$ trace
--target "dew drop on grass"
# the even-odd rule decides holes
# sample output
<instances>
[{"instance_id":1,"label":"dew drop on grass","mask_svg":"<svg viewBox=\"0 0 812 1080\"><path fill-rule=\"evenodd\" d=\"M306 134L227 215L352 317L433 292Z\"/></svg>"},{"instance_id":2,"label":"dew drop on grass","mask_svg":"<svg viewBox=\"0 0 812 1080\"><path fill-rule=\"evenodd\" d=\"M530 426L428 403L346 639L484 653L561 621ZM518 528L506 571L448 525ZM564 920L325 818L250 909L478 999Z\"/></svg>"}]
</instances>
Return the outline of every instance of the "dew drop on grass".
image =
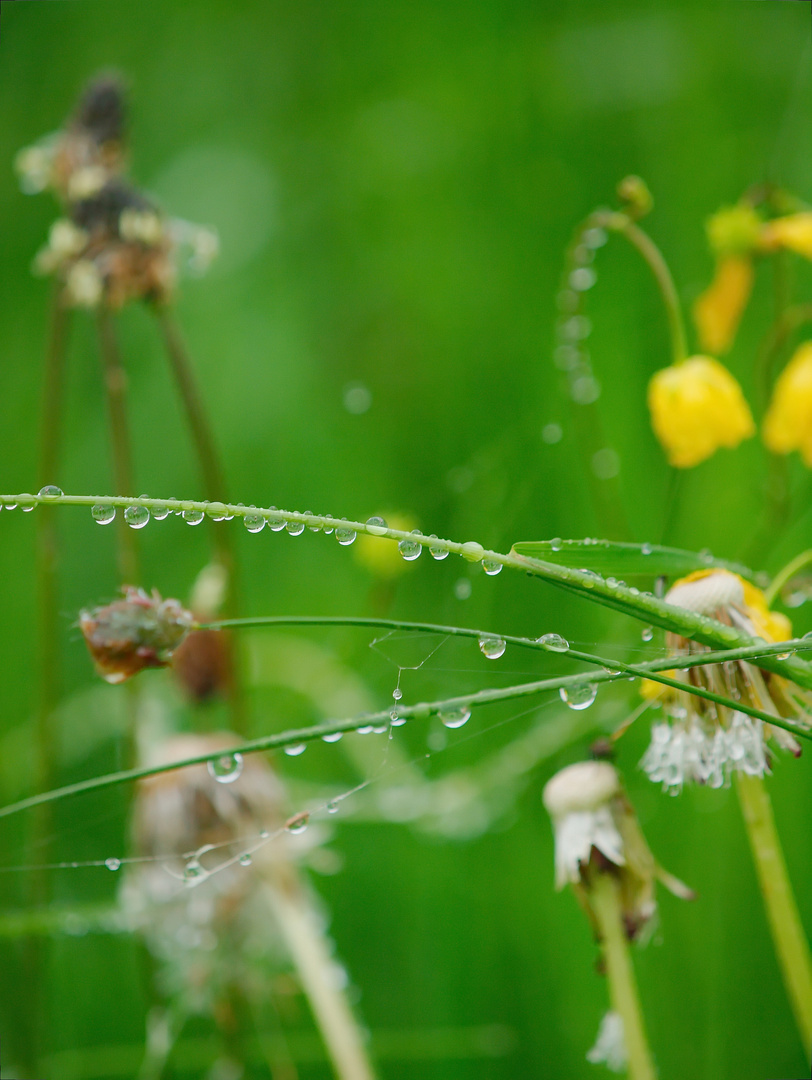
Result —
<instances>
[{"instance_id":1,"label":"dew drop on grass","mask_svg":"<svg viewBox=\"0 0 812 1080\"><path fill-rule=\"evenodd\" d=\"M339 527L335 529L335 537L339 544L343 546L348 546L354 543L357 534L355 530L351 529Z\"/></svg>"},{"instance_id":2,"label":"dew drop on grass","mask_svg":"<svg viewBox=\"0 0 812 1080\"><path fill-rule=\"evenodd\" d=\"M34 496L28 493L22 493L18 498L18 505L23 512L31 512L37 504Z\"/></svg>"},{"instance_id":3,"label":"dew drop on grass","mask_svg":"<svg viewBox=\"0 0 812 1080\"><path fill-rule=\"evenodd\" d=\"M339 741L343 736L343 732L335 732L322 736L322 740L326 743L334 743Z\"/></svg>"},{"instance_id":4,"label":"dew drop on grass","mask_svg":"<svg viewBox=\"0 0 812 1080\"><path fill-rule=\"evenodd\" d=\"M284 527L289 534L293 536L298 536L302 534L305 529L305 525L303 522L293 521L286 521Z\"/></svg>"},{"instance_id":5,"label":"dew drop on grass","mask_svg":"<svg viewBox=\"0 0 812 1080\"><path fill-rule=\"evenodd\" d=\"M207 876L207 874L196 855L187 860L184 868L183 875L184 880L190 884Z\"/></svg>"},{"instance_id":6,"label":"dew drop on grass","mask_svg":"<svg viewBox=\"0 0 812 1080\"><path fill-rule=\"evenodd\" d=\"M561 653L566 653L569 649L569 643L560 635L553 633L549 633L541 636L537 639L538 643L544 646L550 651Z\"/></svg>"},{"instance_id":7,"label":"dew drop on grass","mask_svg":"<svg viewBox=\"0 0 812 1080\"><path fill-rule=\"evenodd\" d=\"M373 516L367 519L366 523L369 533L374 536L378 536L385 535L387 528L386 520L379 516Z\"/></svg>"},{"instance_id":8,"label":"dew drop on grass","mask_svg":"<svg viewBox=\"0 0 812 1080\"><path fill-rule=\"evenodd\" d=\"M430 555L436 560L441 561L448 557L449 552L444 548L436 546L430 546L429 550ZM437 535L432 534L430 538L433 539L437 539Z\"/></svg>"},{"instance_id":9,"label":"dew drop on grass","mask_svg":"<svg viewBox=\"0 0 812 1080\"><path fill-rule=\"evenodd\" d=\"M121 860L112 856L111 858L106 859L104 864L107 869L111 871L116 871L120 869L121 865Z\"/></svg>"},{"instance_id":10,"label":"dew drop on grass","mask_svg":"<svg viewBox=\"0 0 812 1080\"><path fill-rule=\"evenodd\" d=\"M652 553L653 549L652 545L647 542L641 545L641 553L644 555L649 555Z\"/></svg>"},{"instance_id":11,"label":"dew drop on grass","mask_svg":"<svg viewBox=\"0 0 812 1080\"><path fill-rule=\"evenodd\" d=\"M506 643L503 638L496 636L481 636L478 643L480 650L484 656L490 659L498 659L503 655L506 649Z\"/></svg>"},{"instance_id":12,"label":"dew drop on grass","mask_svg":"<svg viewBox=\"0 0 812 1080\"><path fill-rule=\"evenodd\" d=\"M395 701L399 701L403 696L401 688L395 688L392 693L392 696Z\"/></svg>"},{"instance_id":13,"label":"dew drop on grass","mask_svg":"<svg viewBox=\"0 0 812 1080\"><path fill-rule=\"evenodd\" d=\"M648 642L652 640L654 635L653 627L644 627L641 632L641 638L644 642Z\"/></svg>"},{"instance_id":14,"label":"dew drop on grass","mask_svg":"<svg viewBox=\"0 0 812 1080\"><path fill-rule=\"evenodd\" d=\"M43 499L55 499L63 496L64 492L58 486L52 485L46 485L39 490L39 497Z\"/></svg>"},{"instance_id":15,"label":"dew drop on grass","mask_svg":"<svg viewBox=\"0 0 812 1080\"><path fill-rule=\"evenodd\" d=\"M97 504L92 507L91 513L94 520L101 525L105 525L111 523L116 518L116 510L114 506L107 504Z\"/></svg>"},{"instance_id":16,"label":"dew drop on grass","mask_svg":"<svg viewBox=\"0 0 812 1080\"><path fill-rule=\"evenodd\" d=\"M284 747L284 753L289 756L293 757L300 756L307 749L307 744L303 742L301 743L292 744Z\"/></svg>"},{"instance_id":17,"label":"dew drop on grass","mask_svg":"<svg viewBox=\"0 0 812 1080\"><path fill-rule=\"evenodd\" d=\"M140 506L130 506L125 509L124 514L124 519L129 526L134 529L140 529L146 526L150 519L150 512L146 507Z\"/></svg>"},{"instance_id":18,"label":"dew drop on grass","mask_svg":"<svg viewBox=\"0 0 812 1080\"><path fill-rule=\"evenodd\" d=\"M586 709L595 701L597 694L597 686L594 684L583 684L567 687L560 687L559 692L562 701L567 704L569 708L578 711Z\"/></svg>"},{"instance_id":19,"label":"dew drop on grass","mask_svg":"<svg viewBox=\"0 0 812 1080\"><path fill-rule=\"evenodd\" d=\"M170 513L169 507L162 505L157 505L152 508L151 512L154 519L160 521L166 519Z\"/></svg>"},{"instance_id":20,"label":"dew drop on grass","mask_svg":"<svg viewBox=\"0 0 812 1080\"><path fill-rule=\"evenodd\" d=\"M228 516L227 510L225 504L221 502L216 501L208 503L206 510L206 514L212 521L219 521L226 520Z\"/></svg>"},{"instance_id":21,"label":"dew drop on grass","mask_svg":"<svg viewBox=\"0 0 812 1080\"><path fill-rule=\"evenodd\" d=\"M242 755L238 753L225 754L208 762L207 767L210 775L218 782L224 784L230 784L237 780L242 772L244 763Z\"/></svg>"},{"instance_id":22,"label":"dew drop on grass","mask_svg":"<svg viewBox=\"0 0 812 1080\"><path fill-rule=\"evenodd\" d=\"M288 832L294 835L301 834L307 829L309 822L309 812L305 812L296 815L287 822L285 826Z\"/></svg>"},{"instance_id":23,"label":"dew drop on grass","mask_svg":"<svg viewBox=\"0 0 812 1080\"><path fill-rule=\"evenodd\" d=\"M203 511L194 509L190 509L183 512L183 518L186 523L191 526L199 525L204 519L205 515Z\"/></svg>"},{"instance_id":24,"label":"dew drop on grass","mask_svg":"<svg viewBox=\"0 0 812 1080\"><path fill-rule=\"evenodd\" d=\"M266 524L266 520L263 515L254 514L246 515L243 520L244 527L251 533L257 533L262 531Z\"/></svg>"},{"instance_id":25,"label":"dew drop on grass","mask_svg":"<svg viewBox=\"0 0 812 1080\"><path fill-rule=\"evenodd\" d=\"M502 571L503 567L502 563L492 559L483 559L482 564L484 572L490 576L498 575Z\"/></svg>"},{"instance_id":26,"label":"dew drop on grass","mask_svg":"<svg viewBox=\"0 0 812 1080\"><path fill-rule=\"evenodd\" d=\"M240 865L246 867L251 865L253 860L251 854L246 852L239 856L239 861Z\"/></svg>"},{"instance_id":27,"label":"dew drop on grass","mask_svg":"<svg viewBox=\"0 0 812 1080\"><path fill-rule=\"evenodd\" d=\"M402 557L406 561L414 561L422 554L422 546L416 541L405 538L398 542L398 550Z\"/></svg>"},{"instance_id":28,"label":"dew drop on grass","mask_svg":"<svg viewBox=\"0 0 812 1080\"><path fill-rule=\"evenodd\" d=\"M455 729L463 726L470 719L471 711L469 707L463 705L439 710L438 715L443 725L448 728Z\"/></svg>"},{"instance_id":29,"label":"dew drop on grass","mask_svg":"<svg viewBox=\"0 0 812 1080\"><path fill-rule=\"evenodd\" d=\"M339 805L337 801L331 801L327 803L326 808L328 814L336 814L339 810Z\"/></svg>"}]
</instances>

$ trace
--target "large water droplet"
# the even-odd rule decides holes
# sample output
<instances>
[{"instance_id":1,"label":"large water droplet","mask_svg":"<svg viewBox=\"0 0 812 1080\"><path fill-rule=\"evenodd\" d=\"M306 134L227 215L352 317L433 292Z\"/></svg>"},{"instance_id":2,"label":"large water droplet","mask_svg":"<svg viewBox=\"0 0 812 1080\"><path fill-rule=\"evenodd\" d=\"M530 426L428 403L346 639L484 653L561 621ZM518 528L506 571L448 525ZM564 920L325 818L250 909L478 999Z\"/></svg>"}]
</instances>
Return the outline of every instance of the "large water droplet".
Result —
<instances>
[{"instance_id":1,"label":"large water droplet","mask_svg":"<svg viewBox=\"0 0 812 1080\"><path fill-rule=\"evenodd\" d=\"M641 630L641 638L644 642L648 642L652 640L654 635L654 631L652 627L646 627Z\"/></svg>"},{"instance_id":2,"label":"large water droplet","mask_svg":"<svg viewBox=\"0 0 812 1080\"><path fill-rule=\"evenodd\" d=\"M326 804L326 809L328 814L336 814L339 810L339 805L338 801L331 801Z\"/></svg>"},{"instance_id":3,"label":"large water droplet","mask_svg":"<svg viewBox=\"0 0 812 1080\"><path fill-rule=\"evenodd\" d=\"M191 526L199 525L204 519L205 515L203 511L195 509L189 509L183 512L183 518L186 523Z\"/></svg>"},{"instance_id":4,"label":"large water droplet","mask_svg":"<svg viewBox=\"0 0 812 1080\"><path fill-rule=\"evenodd\" d=\"M496 636L481 636L479 639L479 647L484 656L490 659L498 659L503 655L506 649L506 643L503 638Z\"/></svg>"},{"instance_id":5,"label":"large water droplet","mask_svg":"<svg viewBox=\"0 0 812 1080\"><path fill-rule=\"evenodd\" d=\"M357 535L355 530L347 528L339 527L335 529L335 537L339 544L343 546L350 546L355 540Z\"/></svg>"},{"instance_id":6,"label":"large water droplet","mask_svg":"<svg viewBox=\"0 0 812 1080\"><path fill-rule=\"evenodd\" d=\"M226 754L207 762L207 768L211 776L218 782L224 784L230 784L237 780L242 773L244 764L242 755L238 753Z\"/></svg>"},{"instance_id":7,"label":"large water droplet","mask_svg":"<svg viewBox=\"0 0 812 1080\"><path fill-rule=\"evenodd\" d=\"M284 526L288 533L293 536L298 536L302 534L305 529L305 525L303 522L293 521L287 521Z\"/></svg>"},{"instance_id":8,"label":"large water droplet","mask_svg":"<svg viewBox=\"0 0 812 1080\"><path fill-rule=\"evenodd\" d=\"M247 852L240 855L239 860L240 865L246 867L251 865L253 860L250 853Z\"/></svg>"},{"instance_id":9,"label":"large water droplet","mask_svg":"<svg viewBox=\"0 0 812 1080\"><path fill-rule=\"evenodd\" d=\"M405 561L414 561L422 554L422 546L416 541L406 538L398 542L398 550Z\"/></svg>"},{"instance_id":10,"label":"large water droplet","mask_svg":"<svg viewBox=\"0 0 812 1080\"><path fill-rule=\"evenodd\" d=\"M171 512L168 506L158 504L152 507L151 513L153 518L160 521L167 518Z\"/></svg>"},{"instance_id":11,"label":"large water droplet","mask_svg":"<svg viewBox=\"0 0 812 1080\"><path fill-rule=\"evenodd\" d=\"M557 552L561 550L563 545L562 538L557 537L550 540L550 547L552 551Z\"/></svg>"},{"instance_id":12,"label":"large water droplet","mask_svg":"<svg viewBox=\"0 0 812 1080\"><path fill-rule=\"evenodd\" d=\"M257 514L252 514L250 515L246 515L243 520L244 527L251 533L258 533L266 526L266 520L264 516Z\"/></svg>"},{"instance_id":13,"label":"large water droplet","mask_svg":"<svg viewBox=\"0 0 812 1080\"><path fill-rule=\"evenodd\" d=\"M97 504L92 507L91 513L94 520L101 525L105 525L111 523L116 518L116 510L114 506L107 504Z\"/></svg>"},{"instance_id":14,"label":"large water droplet","mask_svg":"<svg viewBox=\"0 0 812 1080\"><path fill-rule=\"evenodd\" d=\"M343 736L343 732L335 732L322 736L322 740L326 743L334 743L339 741Z\"/></svg>"},{"instance_id":15,"label":"large water droplet","mask_svg":"<svg viewBox=\"0 0 812 1080\"><path fill-rule=\"evenodd\" d=\"M23 493L18 496L18 505L23 512L30 512L35 508L37 504L34 496L29 493Z\"/></svg>"},{"instance_id":16,"label":"large water droplet","mask_svg":"<svg viewBox=\"0 0 812 1080\"><path fill-rule=\"evenodd\" d=\"M284 747L284 752L286 755L294 757L299 756L306 750L307 744L303 742L301 743L292 744Z\"/></svg>"},{"instance_id":17,"label":"large water droplet","mask_svg":"<svg viewBox=\"0 0 812 1080\"><path fill-rule=\"evenodd\" d=\"M558 634L553 633L549 633L543 635L537 639L538 643L544 646L550 651L564 653L569 650L569 645L568 641Z\"/></svg>"},{"instance_id":18,"label":"large water droplet","mask_svg":"<svg viewBox=\"0 0 812 1080\"><path fill-rule=\"evenodd\" d=\"M400 701L403 695L402 691L398 686L392 691L392 696L395 701Z\"/></svg>"},{"instance_id":19,"label":"large water droplet","mask_svg":"<svg viewBox=\"0 0 812 1080\"><path fill-rule=\"evenodd\" d=\"M587 708L595 701L597 694L597 686L594 684L576 684L569 687L563 687L559 689L559 693L561 700L567 704L569 708L579 711Z\"/></svg>"},{"instance_id":20,"label":"large water droplet","mask_svg":"<svg viewBox=\"0 0 812 1080\"><path fill-rule=\"evenodd\" d=\"M134 529L140 529L146 526L150 519L150 512L146 507L140 506L128 506L124 512L124 519L129 526Z\"/></svg>"},{"instance_id":21,"label":"large water droplet","mask_svg":"<svg viewBox=\"0 0 812 1080\"><path fill-rule=\"evenodd\" d=\"M385 535L387 529L386 520L379 516L373 516L367 519L366 524L368 528L368 532L372 535L377 536Z\"/></svg>"},{"instance_id":22,"label":"large water droplet","mask_svg":"<svg viewBox=\"0 0 812 1080\"><path fill-rule=\"evenodd\" d=\"M286 527L286 522L280 518L271 518L268 522L268 526L272 531L277 532L284 530ZM273 512L277 511L277 507L273 506L269 509Z\"/></svg>"},{"instance_id":23,"label":"large water droplet","mask_svg":"<svg viewBox=\"0 0 812 1080\"><path fill-rule=\"evenodd\" d=\"M207 876L207 873L196 856L192 856L187 861L184 868L183 875L184 880L190 884Z\"/></svg>"},{"instance_id":24,"label":"large water droplet","mask_svg":"<svg viewBox=\"0 0 812 1080\"><path fill-rule=\"evenodd\" d=\"M302 833L307 829L309 822L309 812L303 812L296 815L286 823L286 828L288 832L295 835Z\"/></svg>"},{"instance_id":25,"label":"large water droplet","mask_svg":"<svg viewBox=\"0 0 812 1080\"><path fill-rule=\"evenodd\" d=\"M652 544L646 542L641 545L641 553L644 555L650 555L653 550Z\"/></svg>"},{"instance_id":26,"label":"large water droplet","mask_svg":"<svg viewBox=\"0 0 812 1080\"><path fill-rule=\"evenodd\" d=\"M493 559L486 559L488 558L482 560L483 571L490 576L498 575L503 570L503 564Z\"/></svg>"},{"instance_id":27,"label":"large water droplet","mask_svg":"<svg viewBox=\"0 0 812 1080\"><path fill-rule=\"evenodd\" d=\"M782 653L776 654L776 659L783 661L789 659L791 652L786 652Z\"/></svg>"},{"instance_id":28,"label":"large water droplet","mask_svg":"<svg viewBox=\"0 0 812 1080\"><path fill-rule=\"evenodd\" d=\"M449 552L445 548L432 545L429 548L429 553L436 561L441 561L448 557ZM432 534L430 538L433 539L437 539L437 535Z\"/></svg>"},{"instance_id":29,"label":"large water droplet","mask_svg":"<svg viewBox=\"0 0 812 1080\"><path fill-rule=\"evenodd\" d=\"M463 705L461 706L444 708L439 710L438 715L444 726L448 728L455 729L463 726L470 719L471 713L471 709L467 706Z\"/></svg>"},{"instance_id":30,"label":"large water droplet","mask_svg":"<svg viewBox=\"0 0 812 1080\"><path fill-rule=\"evenodd\" d=\"M121 860L114 857L110 857L105 860L105 866L108 870L112 871L116 871L120 869L121 865Z\"/></svg>"},{"instance_id":31,"label":"large water droplet","mask_svg":"<svg viewBox=\"0 0 812 1080\"><path fill-rule=\"evenodd\" d=\"M41 488L38 494L41 499L55 499L63 496L64 492L58 486L52 485L46 485Z\"/></svg>"}]
</instances>

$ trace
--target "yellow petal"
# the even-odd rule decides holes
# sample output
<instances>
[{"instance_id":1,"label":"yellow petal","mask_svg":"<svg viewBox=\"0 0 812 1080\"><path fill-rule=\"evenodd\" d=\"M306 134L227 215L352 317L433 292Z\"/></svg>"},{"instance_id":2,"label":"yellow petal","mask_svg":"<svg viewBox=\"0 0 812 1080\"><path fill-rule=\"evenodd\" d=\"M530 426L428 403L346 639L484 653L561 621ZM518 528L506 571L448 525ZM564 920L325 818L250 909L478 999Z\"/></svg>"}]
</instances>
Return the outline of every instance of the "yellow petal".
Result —
<instances>
[{"instance_id":1,"label":"yellow petal","mask_svg":"<svg viewBox=\"0 0 812 1080\"><path fill-rule=\"evenodd\" d=\"M692 467L707 459L720 447L735 447L755 431L752 415L738 383L724 366L710 357L696 356L656 373L649 383L648 400L654 432L666 451L670 464L682 468Z\"/></svg>"},{"instance_id":2,"label":"yellow petal","mask_svg":"<svg viewBox=\"0 0 812 1080\"><path fill-rule=\"evenodd\" d=\"M785 454L795 450L800 450L807 466L812 467L812 342L806 342L799 347L776 382L771 402L763 426L763 438L767 447L775 453Z\"/></svg>"},{"instance_id":3,"label":"yellow petal","mask_svg":"<svg viewBox=\"0 0 812 1080\"><path fill-rule=\"evenodd\" d=\"M693 310L694 319L702 348L717 355L726 352L732 344L751 292L753 280L753 270L750 258L739 255L731 255L718 259L715 276L711 284L695 302Z\"/></svg>"},{"instance_id":4,"label":"yellow petal","mask_svg":"<svg viewBox=\"0 0 812 1080\"><path fill-rule=\"evenodd\" d=\"M762 227L760 241L762 249L766 251L771 251L782 248L793 251L807 258L812 259L812 212L802 212L772 220Z\"/></svg>"}]
</instances>

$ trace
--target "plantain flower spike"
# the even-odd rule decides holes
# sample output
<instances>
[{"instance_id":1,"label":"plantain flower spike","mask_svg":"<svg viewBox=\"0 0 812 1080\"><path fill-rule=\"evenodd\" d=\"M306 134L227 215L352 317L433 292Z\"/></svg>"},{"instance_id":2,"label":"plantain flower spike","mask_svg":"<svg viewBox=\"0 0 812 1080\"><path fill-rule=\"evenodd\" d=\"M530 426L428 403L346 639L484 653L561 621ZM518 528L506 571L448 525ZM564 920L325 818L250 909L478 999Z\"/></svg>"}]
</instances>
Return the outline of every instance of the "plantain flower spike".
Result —
<instances>
[{"instance_id":1,"label":"plantain flower spike","mask_svg":"<svg viewBox=\"0 0 812 1080\"><path fill-rule=\"evenodd\" d=\"M750 408L737 381L721 363L708 356L694 356L655 373L649 384L648 401L654 432L666 452L670 464L679 468L694 467L710 457L721 447L733 448L756 432Z\"/></svg>"},{"instance_id":2,"label":"plantain flower spike","mask_svg":"<svg viewBox=\"0 0 812 1080\"><path fill-rule=\"evenodd\" d=\"M654 884L657 879L676 895L685 899L693 898L693 892L657 864L646 842L634 812L624 792L619 775L610 763L603 761L587 761L568 766L556 774L545 786L542 797L545 807L552 818L555 841L555 881L557 889L572 885L593 926L597 924L590 906L590 890L596 875L613 874L619 883L625 930L630 941L636 938L651 921L656 912Z\"/></svg>"},{"instance_id":3,"label":"plantain flower spike","mask_svg":"<svg viewBox=\"0 0 812 1080\"><path fill-rule=\"evenodd\" d=\"M99 674L108 682L114 684L123 682L144 669L168 666L174 653L194 625L194 617L175 599L163 599L155 589L151 596L140 588L124 586L124 598L113 603L80 613L79 626Z\"/></svg>"},{"instance_id":4,"label":"plantain flower spike","mask_svg":"<svg viewBox=\"0 0 812 1080\"><path fill-rule=\"evenodd\" d=\"M767 738L798 757L802 749L793 735L782 728L774 727L745 713L663 685L645 681L642 688L643 696L662 703L667 719L653 724L651 743L640 764L644 771L667 791L676 795L685 783L700 783L716 789L729 783L733 772L762 776L769 772L770 756ZM667 603L710 617L771 643L786 640L792 636L791 623L783 614L769 611L763 592L733 572L717 569L697 571L676 582L664 598ZM670 673L673 678L757 708L786 721L800 721L808 714L812 699L793 684L742 659L721 665L702 665ZM694 655L709 651L707 647L674 633L665 635L669 653Z\"/></svg>"},{"instance_id":5,"label":"plantain flower spike","mask_svg":"<svg viewBox=\"0 0 812 1080\"><path fill-rule=\"evenodd\" d=\"M771 402L763 424L763 438L767 447L774 453L787 454L794 450L799 450L807 467L812 468L812 342L806 342L800 345L775 383Z\"/></svg>"}]
</instances>

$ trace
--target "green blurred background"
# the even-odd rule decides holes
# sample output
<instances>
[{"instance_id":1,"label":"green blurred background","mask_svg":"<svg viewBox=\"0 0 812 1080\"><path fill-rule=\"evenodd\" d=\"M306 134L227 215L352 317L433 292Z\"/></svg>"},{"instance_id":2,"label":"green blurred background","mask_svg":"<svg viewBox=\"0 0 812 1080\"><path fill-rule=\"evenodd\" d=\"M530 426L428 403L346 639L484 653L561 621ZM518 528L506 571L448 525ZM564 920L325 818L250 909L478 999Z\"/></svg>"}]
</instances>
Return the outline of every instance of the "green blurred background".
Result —
<instances>
[{"instance_id":1,"label":"green blurred background","mask_svg":"<svg viewBox=\"0 0 812 1080\"><path fill-rule=\"evenodd\" d=\"M119 68L131 82L132 175L172 214L219 227L223 255L204 279L184 281L177 306L223 455L232 500L364 519L372 513L406 513L425 531L506 550L516 540L599 533L560 375L551 361L562 254L575 225L631 171L646 178L656 202L647 226L668 257L687 308L712 274L702 222L752 183L771 179L812 197L812 61L808 4L516 1L279 4L276 0L75 0L69 3L3 4L0 44L0 211L5 255L0 307L2 492L35 489L43 353L47 334L48 286L28 270L57 210L49 196L22 196L10 167L16 150L62 124L84 82L101 68ZM346 801L332 825L342 871L316 878L387 1080L598 1076L584 1060L607 1002L588 928L572 897L552 892L552 834L538 796L554 769L583 756L596 729L612 729L636 699L632 687L603 692L588 713L571 714L557 701L479 711L460 733L409 724L390 745L322 746L276 763L291 786L291 809L381 772L370 791ZM655 854L701 894L692 906L662 895L660 929L635 962L662 1079L801 1076L805 1067L770 944L733 792L692 790L668 800L636 770L648 736L642 723L621 742L619 761ZM436 564L425 556L387 586L329 536L249 535L234 522L246 614L363 614L372 612L536 636L549 630L630 658L657 655L663 641L642 642L638 625L509 572L492 579L454 558ZM343 686L358 708L387 706L400 664L426 663L401 677L406 702L573 669L510 651L493 663L464 641L380 655L368 631L250 634L252 735L319 721ZM670 358L664 317L646 269L619 239L600 252L589 307L600 404L634 540L661 540L669 472L647 423L645 383ZM44 1011L51 1080L133 1075L149 999L134 941L83 931L48 937ZM60 511L63 692L60 783L110 770L120 762L121 689L98 685L73 625L79 608L115 595L114 530L99 529L84 510ZM3 513L0 522L3 690L0 714L0 779L4 804L31 792L31 727L38 689L33 516ZM137 307L119 320L130 390L138 490L157 496L200 497L203 489L154 324ZM755 439L686 474L669 542L739 557L759 524L768 470ZM385 819L398 754L435 780L478 765L538 726L550 725L549 751L520 779L432 817L416 810L412 827ZM65 407L65 463L53 481L70 493L111 492L105 411L92 319L79 315L72 339ZM51 846L59 860L100 859L126 851L126 792L59 803ZM770 785L804 919L812 930L811 762L780 759ZM146 586L184 599L209 555L209 534L171 519L140 532ZM21 942L6 930L0 946L0 1036L7 1071L23 1028L26 977ZM114 900L117 878L102 868L53 871L48 884L61 911ZM771 308L766 269L729 362L752 401L751 361ZM764 560L773 572L810 541L804 475L792 462L798 516ZM188 715L165 673L147 673L149 692L187 726L224 723L217 710ZM11 819L0 828L2 866L29 865L26 819ZM10 912L24 904L26 872L0 875L0 903ZM333 690L307 694L308 670L319 662L332 670ZM302 1060L302 1080L329 1076L326 1065ZM812 627L804 606L792 613L799 633ZM172 1076L204 1075L175 1065Z\"/></svg>"}]
</instances>

